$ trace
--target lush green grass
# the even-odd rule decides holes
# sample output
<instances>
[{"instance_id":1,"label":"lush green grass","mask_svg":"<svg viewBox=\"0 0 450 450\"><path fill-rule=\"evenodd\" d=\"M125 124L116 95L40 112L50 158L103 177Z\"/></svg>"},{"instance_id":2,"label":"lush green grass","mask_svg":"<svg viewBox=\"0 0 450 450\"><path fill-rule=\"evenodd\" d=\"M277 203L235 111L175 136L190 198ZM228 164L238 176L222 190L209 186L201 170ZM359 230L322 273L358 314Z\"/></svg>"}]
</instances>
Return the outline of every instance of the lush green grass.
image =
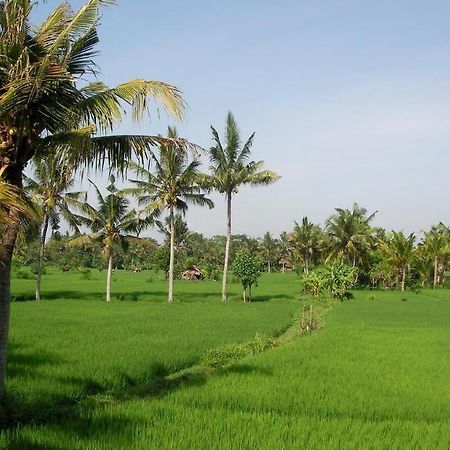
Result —
<instances>
[{"instance_id":1,"label":"lush green grass","mask_svg":"<svg viewBox=\"0 0 450 450\"><path fill-rule=\"evenodd\" d=\"M186 449L237 448L247 449L300 448L406 448L442 449L450 447L450 391L448 384L450 373L450 291L411 293L358 291L354 300L338 304L327 317L326 326L318 332L256 356L247 357L228 368L209 375L193 377L170 391L118 401L108 396L96 396L73 409L68 417L51 420L43 425L28 425L18 431L5 433L0 443L11 448L81 449L136 448ZM286 299L245 305L232 303L219 310L219 316L235 308L241 313L249 309L256 314L259 306L272 317L286 305L299 305ZM282 291L283 286L281 275L266 278L260 289L263 297L266 290ZM204 308L211 304L175 304L179 309ZM192 342L201 337L201 329L191 328ZM285 296L290 288L294 294L295 278L289 275L291 287L284 287ZM216 322L216 333L225 328L224 323ZM173 344L169 338L166 345L168 350ZM149 307L167 306L143 303ZM73 302L80 309L82 302Z\"/></svg>"},{"instance_id":2,"label":"lush green grass","mask_svg":"<svg viewBox=\"0 0 450 450\"><path fill-rule=\"evenodd\" d=\"M103 282L98 273L94 273L94 280L83 280L78 273L51 272L43 279L44 296L55 300L36 302L15 302L12 309L7 386L9 408L17 416L42 418L53 413L54 406L75 401L85 396L154 379L197 363L208 349L231 342L239 342L253 337L256 333L275 334L286 328L299 304L294 300L298 286L294 277L263 279L253 304L249 305L234 300L223 305L220 299L220 283L206 282L177 282L175 286L178 302L172 306L165 303L166 282L154 274L121 272L114 273L114 288L117 296L145 299L154 301L113 301L110 305L103 301ZM30 280L14 280L13 294L25 297L32 294L34 285ZM238 298L239 285L231 285L231 292Z\"/></svg>"}]
</instances>

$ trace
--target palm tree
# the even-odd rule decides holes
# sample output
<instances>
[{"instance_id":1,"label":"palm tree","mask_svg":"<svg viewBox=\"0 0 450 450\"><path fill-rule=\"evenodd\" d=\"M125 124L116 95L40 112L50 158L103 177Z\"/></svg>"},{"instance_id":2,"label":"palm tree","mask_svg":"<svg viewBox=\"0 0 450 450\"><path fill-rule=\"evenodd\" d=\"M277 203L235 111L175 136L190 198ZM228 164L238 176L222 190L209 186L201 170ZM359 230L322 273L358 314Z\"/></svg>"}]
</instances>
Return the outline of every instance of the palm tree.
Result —
<instances>
[{"instance_id":1,"label":"palm tree","mask_svg":"<svg viewBox=\"0 0 450 450\"><path fill-rule=\"evenodd\" d=\"M174 254L175 250L175 210L185 214L188 208L188 203L201 206L214 207L213 202L205 196L204 189L199 183L199 171L200 161L196 158L189 160L188 154L175 147L170 142L160 145L158 155L153 154L152 159L155 166L155 174L151 172L142 166L135 164L129 166L135 170L138 179L129 180L136 186L123 191L137 196L140 205L145 205L143 211L153 215L167 211L170 237L170 251L168 299L168 303L173 303ZM168 139L177 139L176 130L169 127Z\"/></svg>"},{"instance_id":2,"label":"palm tree","mask_svg":"<svg viewBox=\"0 0 450 450\"><path fill-rule=\"evenodd\" d=\"M447 232L441 232L433 228L430 232L425 232L425 238L422 246L422 249L425 253L433 262L433 288L436 288L441 281L445 263L446 263L450 255L449 237Z\"/></svg>"},{"instance_id":3,"label":"palm tree","mask_svg":"<svg viewBox=\"0 0 450 450\"><path fill-rule=\"evenodd\" d=\"M5 0L0 3L0 111L0 166L6 182L15 186L20 196L22 192L22 178L24 168L33 157L44 160L56 150L63 151L67 160L75 165L86 164L98 168L104 167L106 162L111 169L125 170L127 162L131 157L146 158L152 146L162 141L158 136L114 136L108 135L123 116L125 106L131 107L133 119L140 120L148 110L150 97L159 101L168 112L182 118L184 107L180 91L175 87L162 82L138 79L110 88L98 80L97 67L94 62L96 54L95 48L98 42L97 29L101 7L112 3L111 0L89 0L77 11L73 11L68 3L64 2L38 27L32 25L30 19L31 10L38 3L31 0ZM3 396L3 392L9 322L11 260L20 222L20 208L9 208L0 243L0 402ZM89 76L94 80L89 83Z\"/></svg>"},{"instance_id":4,"label":"palm tree","mask_svg":"<svg viewBox=\"0 0 450 450\"><path fill-rule=\"evenodd\" d=\"M263 161L250 161L254 132L241 148L240 131L231 112L230 111L226 118L225 139L224 147L222 144L218 132L211 126L214 144L210 151L210 165L211 175L205 176L204 181L205 185L225 195L227 207L226 243L223 274L222 295L222 301L227 301L227 276L231 243L232 221L232 196L237 193L240 186L245 185L257 186L260 185L267 185L276 181L280 178L275 172L267 170L262 170L263 165Z\"/></svg>"},{"instance_id":5,"label":"palm tree","mask_svg":"<svg viewBox=\"0 0 450 450\"><path fill-rule=\"evenodd\" d=\"M310 265L317 259L322 249L323 243L322 231L319 225L314 224L309 221L307 217L303 217L302 220L301 225L296 221L293 232L288 236L292 246L295 259L300 261L303 267L304 274L308 274Z\"/></svg>"},{"instance_id":6,"label":"palm tree","mask_svg":"<svg viewBox=\"0 0 450 450\"><path fill-rule=\"evenodd\" d=\"M119 246L124 247L126 244L127 233L135 231L135 210L127 211L129 202L122 194L118 192L114 185L114 177L111 177L111 183L107 189L109 193L107 196L103 196L97 186L91 181L97 195L98 206L95 207L86 202L75 202L83 215L75 215L75 219L81 224L87 226L94 234L93 238L101 241L103 246L103 255L107 263L106 298L106 302L111 302L111 280L114 251ZM73 239L72 243L76 243L85 238L85 236Z\"/></svg>"},{"instance_id":7,"label":"palm tree","mask_svg":"<svg viewBox=\"0 0 450 450\"><path fill-rule=\"evenodd\" d=\"M400 281L401 290L404 291L405 289L406 275L409 268L414 257L414 248L415 236L413 232L406 237L402 231L398 232L392 231L392 232L385 242L381 242L381 248L386 258L395 268L399 274L398 278Z\"/></svg>"},{"instance_id":8,"label":"palm tree","mask_svg":"<svg viewBox=\"0 0 450 450\"><path fill-rule=\"evenodd\" d=\"M291 256L291 250L290 236L287 232L283 231L281 234L280 232L279 241L280 258L279 262L281 265L282 274L283 272L284 274L286 269L286 265L289 261Z\"/></svg>"},{"instance_id":9,"label":"palm tree","mask_svg":"<svg viewBox=\"0 0 450 450\"><path fill-rule=\"evenodd\" d=\"M267 269L268 273L271 273L271 267L272 263L277 261L278 255L278 243L277 239L273 238L269 232L266 232L263 237L260 243L260 251L263 257L265 262L267 262Z\"/></svg>"},{"instance_id":10,"label":"palm tree","mask_svg":"<svg viewBox=\"0 0 450 450\"><path fill-rule=\"evenodd\" d=\"M45 245L49 224L54 231L59 229L60 216L62 216L72 228L78 231L78 224L76 219L68 207L75 204L72 200L86 200L86 193L82 192L66 192L74 185L73 170L73 166L65 162L64 158L56 153L51 155L45 160L41 160L37 159L34 164L34 179L25 176L26 185L25 189L35 195L36 201L40 205L43 215L36 282L36 300L40 300L41 296L41 281L44 259Z\"/></svg>"},{"instance_id":11,"label":"palm tree","mask_svg":"<svg viewBox=\"0 0 450 450\"><path fill-rule=\"evenodd\" d=\"M367 215L367 210L354 203L352 210L346 209L336 208L336 213L329 218L326 225L326 230L330 238L330 243L331 247L328 259L332 258L341 257L354 267L363 263L364 257L371 246L373 230L370 225L377 212Z\"/></svg>"}]
</instances>

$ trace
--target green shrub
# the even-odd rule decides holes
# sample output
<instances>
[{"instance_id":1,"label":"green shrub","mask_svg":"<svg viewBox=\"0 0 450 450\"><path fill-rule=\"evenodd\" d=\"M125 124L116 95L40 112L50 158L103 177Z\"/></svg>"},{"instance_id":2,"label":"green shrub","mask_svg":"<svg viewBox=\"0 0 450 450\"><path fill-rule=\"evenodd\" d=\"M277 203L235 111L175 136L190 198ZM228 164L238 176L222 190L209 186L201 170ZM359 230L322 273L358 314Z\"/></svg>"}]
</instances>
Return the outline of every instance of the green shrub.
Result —
<instances>
[{"instance_id":1,"label":"green shrub","mask_svg":"<svg viewBox=\"0 0 450 450\"><path fill-rule=\"evenodd\" d=\"M25 268L24 267L17 269L14 274L15 278L26 280L31 280L35 279L35 276L29 268Z\"/></svg>"},{"instance_id":2,"label":"green shrub","mask_svg":"<svg viewBox=\"0 0 450 450\"><path fill-rule=\"evenodd\" d=\"M349 291L354 285L356 281L357 269L347 265L341 261L337 260L329 265L312 270L303 277L303 289L308 293L316 297L327 295L340 300L353 298L353 295Z\"/></svg>"},{"instance_id":3,"label":"green shrub","mask_svg":"<svg viewBox=\"0 0 450 450\"><path fill-rule=\"evenodd\" d=\"M79 270L81 275L80 274L80 279L83 280L92 280L92 272L90 268L82 268Z\"/></svg>"}]
</instances>

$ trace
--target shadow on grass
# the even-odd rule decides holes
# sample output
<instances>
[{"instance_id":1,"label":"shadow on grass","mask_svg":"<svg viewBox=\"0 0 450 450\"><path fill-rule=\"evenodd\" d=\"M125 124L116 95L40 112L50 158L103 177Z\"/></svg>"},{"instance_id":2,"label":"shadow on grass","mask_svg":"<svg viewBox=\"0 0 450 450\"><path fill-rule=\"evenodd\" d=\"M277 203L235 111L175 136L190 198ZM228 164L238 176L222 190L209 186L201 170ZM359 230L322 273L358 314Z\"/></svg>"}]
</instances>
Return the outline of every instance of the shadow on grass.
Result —
<instances>
[{"instance_id":1,"label":"shadow on grass","mask_svg":"<svg viewBox=\"0 0 450 450\"><path fill-rule=\"evenodd\" d=\"M112 297L113 301L132 301L130 302L140 301L152 303L163 303L167 301L167 291L161 290L156 291L152 290L143 290L141 291L120 291L112 292ZM95 292L87 292L75 290L58 290L60 291L42 292L42 300L46 301L63 300L86 300L105 301L105 294L103 291ZM216 297L220 301L220 291L210 292L187 292L182 290L175 292L175 302L187 302L210 301ZM33 293L23 294L12 295L12 302L30 302L35 301L35 297ZM267 300L271 299L268 296Z\"/></svg>"}]
</instances>

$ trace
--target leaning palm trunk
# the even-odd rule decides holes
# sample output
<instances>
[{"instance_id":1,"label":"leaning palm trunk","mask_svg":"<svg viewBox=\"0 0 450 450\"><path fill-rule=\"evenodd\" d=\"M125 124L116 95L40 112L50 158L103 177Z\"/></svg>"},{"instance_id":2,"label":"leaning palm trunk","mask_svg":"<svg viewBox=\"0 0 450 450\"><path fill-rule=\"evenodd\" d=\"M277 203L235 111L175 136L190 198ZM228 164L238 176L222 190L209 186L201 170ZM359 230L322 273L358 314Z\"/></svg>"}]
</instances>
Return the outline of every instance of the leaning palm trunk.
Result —
<instances>
[{"instance_id":1,"label":"leaning palm trunk","mask_svg":"<svg viewBox=\"0 0 450 450\"><path fill-rule=\"evenodd\" d=\"M108 254L108 265L107 274L106 293L106 302L110 302L111 300L111 285L112 267L112 263L113 263L112 259L112 255L109 251Z\"/></svg>"},{"instance_id":2,"label":"leaning palm trunk","mask_svg":"<svg viewBox=\"0 0 450 450\"><path fill-rule=\"evenodd\" d=\"M228 270L229 258L231 243L231 235L232 223L231 216L232 212L231 205L231 192L227 192L227 228L226 241L225 254L223 275L222 292L222 300L223 302L227 301L227 274Z\"/></svg>"},{"instance_id":3,"label":"leaning palm trunk","mask_svg":"<svg viewBox=\"0 0 450 450\"><path fill-rule=\"evenodd\" d=\"M38 302L41 298L41 281L43 269L45 246L46 237L49 223L49 218L48 214L45 214L40 245L39 256L37 273L36 284L36 290L35 297Z\"/></svg>"},{"instance_id":4,"label":"leaning palm trunk","mask_svg":"<svg viewBox=\"0 0 450 450\"><path fill-rule=\"evenodd\" d=\"M170 251L169 274L169 280L168 299L168 303L173 303L173 290L174 268L174 246L175 248L174 218L173 207L171 207L169 216L170 226L169 224L170 230Z\"/></svg>"}]
</instances>

